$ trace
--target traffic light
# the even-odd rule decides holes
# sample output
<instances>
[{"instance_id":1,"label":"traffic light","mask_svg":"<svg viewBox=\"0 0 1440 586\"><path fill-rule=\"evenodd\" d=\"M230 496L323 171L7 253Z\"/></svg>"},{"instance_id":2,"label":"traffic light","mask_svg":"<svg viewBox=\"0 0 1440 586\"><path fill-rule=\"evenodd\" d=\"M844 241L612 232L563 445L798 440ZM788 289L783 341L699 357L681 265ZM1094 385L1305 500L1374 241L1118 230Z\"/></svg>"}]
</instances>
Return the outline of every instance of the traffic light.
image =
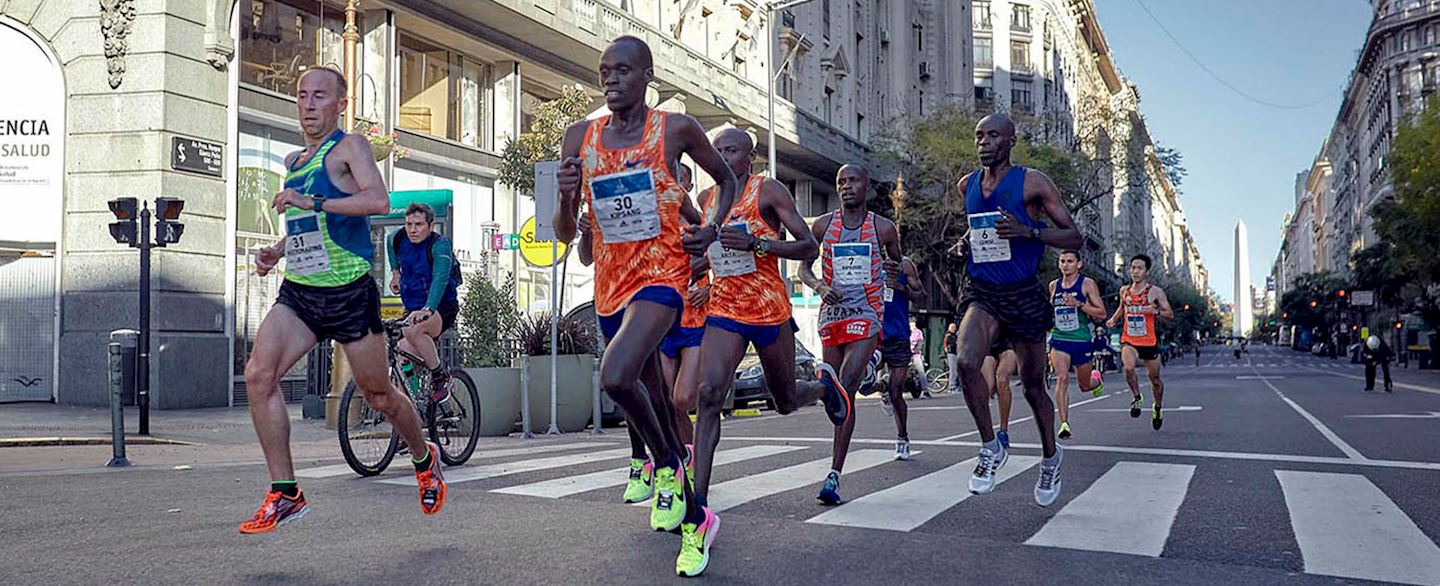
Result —
<instances>
[{"instance_id":1,"label":"traffic light","mask_svg":"<svg viewBox=\"0 0 1440 586\"><path fill-rule=\"evenodd\" d=\"M1394 329L1399 330L1403 328L1403 322L1398 320L1394 322Z\"/></svg>"},{"instance_id":2,"label":"traffic light","mask_svg":"<svg viewBox=\"0 0 1440 586\"><path fill-rule=\"evenodd\" d=\"M1346 297L1346 291L1345 289L1341 289L1337 291L1337 293L1338 297L1342 299Z\"/></svg>"},{"instance_id":3,"label":"traffic light","mask_svg":"<svg viewBox=\"0 0 1440 586\"><path fill-rule=\"evenodd\" d=\"M184 231L184 224L177 221L184 206L184 201L174 197L158 197L155 202L155 246L162 247L179 241Z\"/></svg>"},{"instance_id":4,"label":"traffic light","mask_svg":"<svg viewBox=\"0 0 1440 586\"><path fill-rule=\"evenodd\" d=\"M1190 310L1190 306L1189 304L1185 304L1183 307L1184 312L1185 311L1189 311Z\"/></svg>"},{"instance_id":5,"label":"traffic light","mask_svg":"<svg viewBox=\"0 0 1440 586\"><path fill-rule=\"evenodd\" d=\"M1288 319L1288 312L1284 312L1283 314L1282 312L1282 318L1287 319Z\"/></svg>"},{"instance_id":6,"label":"traffic light","mask_svg":"<svg viewBox=\"0 0 1440 586\"><path fill-rule=\"evenodd\" d=\"M117 243L124 244L134 247L138 247L137 228L137 199L132 197L126 197L108 201L108 206L118 221L109 224L109 230L112 237Z\"/></svg>"}]
</instances>

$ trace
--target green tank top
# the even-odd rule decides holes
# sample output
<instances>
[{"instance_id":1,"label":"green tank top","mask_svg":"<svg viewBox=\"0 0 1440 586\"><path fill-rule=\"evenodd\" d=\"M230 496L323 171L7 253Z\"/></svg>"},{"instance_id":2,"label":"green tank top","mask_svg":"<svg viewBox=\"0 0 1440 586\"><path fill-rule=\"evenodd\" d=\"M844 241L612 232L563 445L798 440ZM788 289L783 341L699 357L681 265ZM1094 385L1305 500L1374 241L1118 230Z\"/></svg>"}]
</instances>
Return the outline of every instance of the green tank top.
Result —
<instances>
[{"instance_id":1,"label":"green tank top","mask_svg":"<svg viewBox=\"0 0 1440 586\"><path fill-rule=\"evenodd\" d=\"M285 213L286 237L286 280L303 285L318 287L337 287L350 284L370 273L374 254L369 218L365 216L350 216L290 208ZM331 201L351 196L335 186L326 172L325 161L329 153L346 135L339 129L319 146L313 155L303 163L298 161L289 169L284 186L307 196L324 198Z\"/></svg>"},{"instance_id":2,"label":"green tank top","mask_svg":"<svg viewBox=\"0 0 1440 586\"><path fill-rule=\"evenodd\" d=\"M1084 275L1079 275L1073 285L1067 288L1063 286L1063 276L1056 281L1055 291L1051 298L1054 309L1054 327L1051 333L1051 340L1081 342L1089 342L1092 338L1089 317L1078 307L1069 307L1066 300L1073 297L1081 306L1087 301L1083 291Z\"/></svg>"}]
</instances>

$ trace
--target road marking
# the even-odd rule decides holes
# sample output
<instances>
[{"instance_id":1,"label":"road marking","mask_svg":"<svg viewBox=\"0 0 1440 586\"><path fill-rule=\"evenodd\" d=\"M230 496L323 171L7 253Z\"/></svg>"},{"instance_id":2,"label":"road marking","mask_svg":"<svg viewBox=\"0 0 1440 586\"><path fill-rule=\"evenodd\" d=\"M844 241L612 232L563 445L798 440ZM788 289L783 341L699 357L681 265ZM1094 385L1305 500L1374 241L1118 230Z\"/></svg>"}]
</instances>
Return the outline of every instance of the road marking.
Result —
<instances>
[{"instance_id":1,"label":"road marking","mask_svg":"<svg viewBox=\"0 0 1440 586\"><path fill-rule=\"evenodd\" d=\"M1301 550L1305 573L1381 581L1431 585L1440 584L1440 550L1393 501L1363 475L1276 470L1290 516L1296 539Z\"/></svg>"},{"instance_id":2,"label":"road marking","mask_svg":"<svg viewBox=\"0 0 1440 586\"><path fill-rule=\"evenodd\" d=\"M1349 418L1361 418L1384 419L1440 419L1440 412L1431 411L1424 414L1388 414L1366 415L1351 415L1345 417Z\"/></svg>"},{"instance_id":3,"label":"road marking","mask_svg":"<svg viewBox=\"0 0 1440 586\"><path fill-rule=\"evenodd\" d=\"M523 448L504 449L485 451L477 451L471 456L471 461L478 460L499 458L568 450L591 449L601 447L614 447L614 443L584 442L550 445L538 445L533 447ZM338 464L300 470L295 473L297 477L306 478L323 478L353 474L353 470L346 464Z\"/></svg>"},{"instance_id":4,"label":"road marking","mask_svg":"<svg viewBox=\"0 0 1440 586\"><path fill-rule=\"evenodd\" d=\"M526 460L473 467L465 467L449 469L445 473L445 479L448 484L487 479L516 474L626 457L631 454L630 447L625 448L580 454ZM414 486L416 482L413 476L407 475L399 478L379 480L380 483L410 486Z\"/></svg>"},{"instance_id":5,"label":"road marking","mask_svg":"<svg viewBox=\"0 0 1440 586\"><path fill-rule=\"evenodd\" d=\"M546 498L558 498L599 489L623 485L628 482L629 466L626 467L502 488L490 491L497 493L525 495ZM806 449L809 446L788 446L756 445L720 451L716 452L713 467L784 453Z\"/></svg>"},{"instance_id":6,"label":"road marking","mask_svg":"<svg viewBox=\"0 0 1440 586\"><path fill-rule=\"evenodd\" d=\"M973 431L946 437L935 440L941 442L950 441L979 434L979 430ZM1107 398L1113 395L1108 394L1098 397L1089 399L1070 404L1070 408L1073 409L1080 406ZM1017 424L1034 419L1033 415L1016 420L1011 421L1010 424Z\"/></svg>"},{"instance_id":7,"label":"road marking","mask_svg":"<svg viewBox=\"0 0 1440 586\"><path fill-rule=\"evenodd\" d=\"M1425 393L1440 395L1440 389L1400 382L1393 382L1393 386ZM1310 370L1326 375L1363 381L1365 380L1363 376L1329 372L1317 368L1309 367L1304 367ZM1339 365L1332 365L1332 367L1339 368Z\"/></svg>"},{"instance_id":8,"label":"road marking","mask_svg":"<svg viewBox=\"0 0 1440 586\"><path fill-rule=\"evenodd\" d=\"M1283 380L1287 377L1283 376L1259 376L1245 375L1235 376L1235 380Z\"/></svg>"},{"instance_id":9,"label":"road marking","mask_svg":"<svg viewBox=\"0 0 1440 586\"><path fill-rule=\"evenodd\" d=\"M1289 398L1268 380L1259 379L1298 413L1309 422L1327 439L1351 459L1362 460L1367 459L1361 453L1342 439L1318 419Z\"/></svg>"},{"instance_id":10,"label":"road marking","mask_svg":"<svg viewBox=\"0 0 1440 586\"><path fill-rule=\"evenodd\" d=\"M1166 407L1162 409L1164 413L1178 412L1199 411L1203 410L1203 406L1178 406L1176 407ZM1099 408L1087 410L1089 412L1129 412L1128 408Z\"/></svg>"},{"instance_id":11,"label":"road marking","mask_svg":"<svg viewBox=\"0 0 1440 586\"><path fill-rule=\"evenodd\" d=\"M810 523L879 529L905 532L917 528L936 516L971 497L966 486L978 459L973 458L960 463L875 493L869 494L806 520ZM1040 457L1011 455L1006 464L996 474L996 482L1001 483L1022 473L1040 462Z\"/></svg>"},{"instance_id":12,"label":"road marking","mask_svg":"<svg viewBox=\"0 0 1440 586\"><path fill-rule=\"evenodd\" d=\"M1166 464L1122 461L1117 463L1072 501L1025 543L1031 545L1159 557L1162 553L1173 523L1187 492L1194 469L1192 465Z\"/></svg>"},{"instance_id":13,"label":"road marking","mask_svg":"<svg viewBox=\"0 0 1440 586\"><path fill-rule=\"evenodd\" d=\"M831 468L831 458L826 458L725 482L711 487L708 500L709 507L715 511L722 511L771 495L819 484ZM848 473L854 473L894 461L894 452L890 450L861 450L849 453L846 461Z\"/></svg>"}]
</instances>

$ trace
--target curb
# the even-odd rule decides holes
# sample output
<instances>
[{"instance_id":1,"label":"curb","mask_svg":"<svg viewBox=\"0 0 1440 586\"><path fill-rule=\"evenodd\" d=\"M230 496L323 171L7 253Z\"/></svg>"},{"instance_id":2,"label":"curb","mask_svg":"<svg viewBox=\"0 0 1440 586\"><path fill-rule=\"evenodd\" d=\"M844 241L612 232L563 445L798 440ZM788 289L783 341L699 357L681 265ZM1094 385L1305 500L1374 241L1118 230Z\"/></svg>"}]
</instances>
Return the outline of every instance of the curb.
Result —
<instances>
[{"instance_id":1,"label":"curb","mask_svg":"<svg viewBox=\"0 0 1440 586\"><path fill-rule=\"evenodd\" d=\"M0 448L29 447L80 446L103 445L111 445L112 439L108 437L34 437L30 438L6 438L0 439ZM176 440L143 436L126 437L125 441L126 445L173 445L192 446L201 445L196 443Z\"/></svg>"}]
</instances>

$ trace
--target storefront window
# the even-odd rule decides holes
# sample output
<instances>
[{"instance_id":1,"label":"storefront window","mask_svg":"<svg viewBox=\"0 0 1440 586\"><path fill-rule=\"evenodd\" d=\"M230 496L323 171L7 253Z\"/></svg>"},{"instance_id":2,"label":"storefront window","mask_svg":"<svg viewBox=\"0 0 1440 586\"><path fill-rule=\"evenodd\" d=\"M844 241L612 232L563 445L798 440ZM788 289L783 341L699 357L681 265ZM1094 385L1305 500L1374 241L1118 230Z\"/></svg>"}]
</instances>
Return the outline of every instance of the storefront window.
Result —
<instances>
[{"instance_id":1,"label":"storefront window","mask_svg":"<svg viewBox=\"0 0 1440 586\"><path fill-rule=\"evenodd\" d=\"M307 69L319 66L341 67L343 60L343 40L344 20L343 7L314 0L242 0L240 54L242 82L286 95L295 95L298 78Z\"/></svg>"},{"instance_id":2,"label":"storefront window","mask_svg":"<svg viewBox=\"0 0 1440 586\"><path fill-rule=\"evenodd\" d=\"M489 65L408 36L402 36L400 44L401 68L400 74L401 92L399 127L417 132L460 142L469 146L490 149L492 133L489 96L492 83L492 73Z\"/></svg>"}]
</instances>

